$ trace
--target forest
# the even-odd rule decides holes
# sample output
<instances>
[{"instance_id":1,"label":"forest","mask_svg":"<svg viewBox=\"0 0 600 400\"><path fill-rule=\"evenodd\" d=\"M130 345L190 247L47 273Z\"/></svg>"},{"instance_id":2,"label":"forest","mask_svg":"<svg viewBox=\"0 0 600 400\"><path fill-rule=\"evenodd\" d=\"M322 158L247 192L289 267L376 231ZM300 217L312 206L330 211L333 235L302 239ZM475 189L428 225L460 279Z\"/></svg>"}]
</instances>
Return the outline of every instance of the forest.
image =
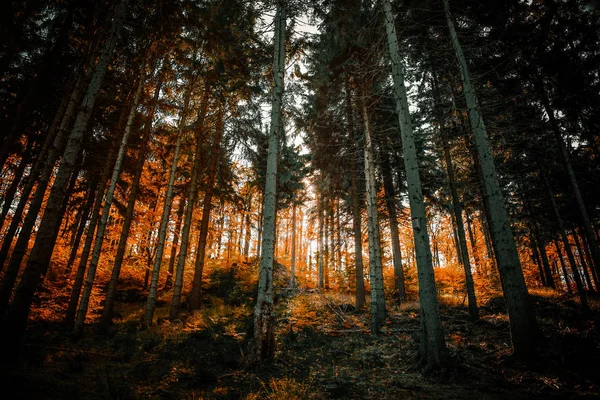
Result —
<instances>
[{"instance_id":1,"label":"forest","mask_svg":"<svg viewBox=\"0 0 600 400\"><path fill-rule=\"evenodd\" d=\"M9 0L0 17L0 380L4 393L15 399L600 399L600 1L580 0Z\"/></svg>"}]
</instances>

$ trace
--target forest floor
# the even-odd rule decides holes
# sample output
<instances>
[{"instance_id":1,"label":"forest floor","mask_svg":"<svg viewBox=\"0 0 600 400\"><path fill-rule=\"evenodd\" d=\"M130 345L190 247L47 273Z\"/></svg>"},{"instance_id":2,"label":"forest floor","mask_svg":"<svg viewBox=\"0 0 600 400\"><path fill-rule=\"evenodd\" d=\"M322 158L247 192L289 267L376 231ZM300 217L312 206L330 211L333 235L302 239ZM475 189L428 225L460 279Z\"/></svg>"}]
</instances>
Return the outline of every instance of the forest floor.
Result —
<instances>
[{"instance_id":1,"label":"forest floor","mask_svg":"<svg viewBox=\"0 0 600 400\"><path fill-rule=\"evenodd\" d=\"M120 290L119 311L114 330L108 337L96 333L93 325L87 328L85 338L75 343L68 341L58 323L45 315L53 315L57 310L44 312L42 307L35 310L17 367L0 372L1 390L12 399L365 399L453 399L600 398L600 299L592 298L595 318L584 318L576 302L550 292L540 291L532 293L537 317L544 337L539 343L536 360L525 363L510 358L508 320L501 297L492 298L480 307L481 319L474 323L470 321L465 307L459 304L441 304L441 314L451 361L445 369L425 376L415 366L419 329L418 302L389 306L387 322L377 337L369 333L370 312L352 310L353 297L347 295L301 290L283 290L277 303L277 352L274 361L261 367L249 367L247 363L248 339L251 335L252 289L230 272L221 274L207 286L203 310L183 315L178 321L161 320L150 329L140 330L139 320L146 295L138 288L131 287ZM167 292L156 313L159 317L167 312ZM40 295L58 297L51 287Z\"/></svg>"}]
</instances>

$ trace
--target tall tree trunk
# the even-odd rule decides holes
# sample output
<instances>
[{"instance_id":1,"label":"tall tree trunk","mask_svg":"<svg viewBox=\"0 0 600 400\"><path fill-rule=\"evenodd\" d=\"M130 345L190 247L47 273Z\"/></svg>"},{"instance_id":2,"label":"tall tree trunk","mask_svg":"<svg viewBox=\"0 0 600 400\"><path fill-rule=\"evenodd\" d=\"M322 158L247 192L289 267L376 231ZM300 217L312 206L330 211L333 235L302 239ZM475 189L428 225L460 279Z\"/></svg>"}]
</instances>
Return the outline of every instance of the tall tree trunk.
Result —
<instances>
[{"instance_id":1,"label":"tall tree trunk","mask_svg":"<svg viewBox=\"0 0 600 400\"><path fill-rule=\"evenodd\" d=\"M542 81L538 79L536 86L541 97L542 104L548 116L559 150L563 166L567 173L570 185L578 207L586 237L589 243L594 266L600 266L600 252L598 243L596 239L588 213L571 163L567 148L563 140L558 122L550 105L550 102Z\"/></svg>"},{"instance_id":2,"label":"tall tree trunk","mask_svg":"<svg viewBox=\"0 0 600 400\"><path fill-rule=\"evenodd\" d=\"M402 139L402 143L414 239L418 273L421 325L420 354L422 363L428 369L437 368L446 360L446 348L439 311L439 306L433 268L431 251L427 229L426 213L418 167L417 154L408 105L406 89L404 85L404 74L390 1L384 0L385 21L389 50L392 63L392 74L394 85L394 92Z\"/></svg>"},{"instance_id":3,"label":"tall tree trunk","mask_svg":"<svg viewBox=\"0 0 600 400\"><path fill-rule=\"evenodd\" d=\"M586 294L581 277L577 268L577 266L568 238L562 219L546 174L542 172L547 195L550 201L552 208L559 230L565 251L566 251L578 292L578 293L583 311L589 314L590 310ZM564 280L567 280L566 275Z\"/></svg>"},{"instance_id":4,"label":"tall tree trunk","mask_svg":"<svg viewBox=\"0 0 600 400\"><path fill-rule=\"evenodd\" d=\"M99 264L105 232L119 176L121 172L134 120L141 96L145 81L146 58L142 63L140 76L133 103L130 109L126 124L110 180L110 185L105 195L103 208L96 235L95 242L89 267L78 310L74 327L74 337L79 337L82 333L88 309L89 301L93 287L98 264Z\"/></svg>"},{"instance_id":5,"label":"tall tree trunk","mask_svg":"<svg viewBox=\"0 0 600 400\"><path fill-rule=\"evenodd\" d=\"M355 278L356 282L355 295L355 305L357 310L363 308L366 302L365 296L364 277L364 269L362 257L362 239L361 216L360 202L358 190L358 168L355 153L350 153L350 168L351 200L353 221L354 241L355 263ZM355 137L355 132L354 111L352 99L352 94L349 83L346 81L346 109L347 125L349 140L354 149L356 150Z\"/></svg>"},{"instance_id":6,"label":"tall tree trunk","mask_svg":"<svg viewBox=\"0 0 600 400\"><path fill-rule=\"evenodd\" d=\"M55 122L49 132L46 140L30 173L28 181L13 215L7 232L0 250L0 271L6 259L14 237L16 233L33 187L37 184L33 198L29 205L28 210L10 259L7 272L2 285L8 284L11 291L23 258L26 252L33 229L44 200L46 191L54 169L54 164L65 149L68 130L77 112L77 108L82 98L85 87L85 77L80 77L69 99L64 115L60 118L60 109Z\"/></svg>"},{"instance_id":7,"label":"tall tree trunk","mask_svg":"<svg viewBox=\"0 0 600 400\"><path fill-rule=\"evenodd\" d=\"M581 235L583 242L584 251L590 267L596 288L597 292L600 288L600 278L598 275L598 268L593 263L593 257L592 259L589 243L587 240L587 235L586 237L585 234Z\"/></svg>"},{"instance_id":8,"label":"tall tree trunk","mask_svg":"<svg viewBox=\"0 0 600 400\"><path fill-rule=\"evenodd\" d=\"M128 0L121 0L112 23L108 39L97 63L86 94L82 103L66 146L64 154L48 199L46 208L38 230L35 242L9 311L4 321L3 343L10 347L18 344L23 336L32 301L43 275L47 271L56 240L56 227L59 223L60 209L65 198L68 181L75 167L75 162L80 151L83 138L95 101L99 92L122 26L125 19Z\"/></svg>"},{"instance_id":9,"label":"tall tree trunk","mask_svg":"<svg viewBox=\"0 0 600 400\"><path fill-rule=\"evenodd\" d=\"M469 111L469 118L479 159L481 163L486 202L490 213L490 223L494 249L499 270L509 317L512 344L515 355L529 356L532 352L539 332L523 275L517 250L508 217L499 181L487 132L471 82L467 64L455 30L448 0L444 0L444 6L451 39L459 66L463 84L463 91Z\"/></svg>"},{"instance_id":10,"label":"tall tree trunk","mask_svg":"<svg viewBox=\"0 0 600 400\"><path fill-rule=\"evenodd\" d=\"M571 231L571 235L573 236L578 255L581 262L581 267L587 286L590 291L594 289L588 269L588 266L585 259L580 241L577 234L576 230L573 228Z\"/></svg>"},{"instance_id":11,"label":"tall tree trunk","mask_svg":"<svg viewBox=\"0 0 600 400\"><path fill-rule=\"evenodd\" d=\"M317 194L318 208L318 278L318 289L322 291L325 287L324 274L324 228L323 203L323 196L321 192Z\"/></svg>"},{"instance_id":12,"label":"tall tree trunk","mask_svg":"<svg viewBox=\"0 0 600 400\"><path fill-rule=\"evenodd\" d=\"M157 298L158 283L166 237L167 229L171 211L174 184L177 172L177 167L184 131L186 126L186 122L193 85L193 81L189 81L184 96L184 103L180 118L177 137L165 200L158 236L158 240L152 273L152 281L148 295L143 318L143 323L147 326L151 325L156 304Z\"/></svg>"},{"instance_id":13,"label":"tall tree trunk","mask_svg":"<svg viewBox=\"0 0 600 400\"><path fill-rule=\"evenodd\" d=\"M297 206L295 202L292 205L292 225L291 230L292 228L291 249L291 272L290 287L293 288L296 286L296 208Z\"/></svg>"},{"instance_id":14,"label":"tall tree trunk","mask_svg":"<svg viewBox=\"0 0 600 400\"><path fill-rule=\"evenodd\" d=\"M474 233L470 216L469 212L465 208L465 217L467 224L469 239L476 267L477 273L481 274L482 270L482 265L481 260L479 256L479 251Z\"/></svg>"},{"instance_id":15,"label":"tall tree trunk","mask_svg":"<svg viewBox=\"0 0 600 400\"><path fill-rule=\"evenodd\" d=\"M390 232L392 247L392 251L394 274L394 286L396 295L401 302L405 301L406 296L402 258L399 236L399 231L396 207L395 193L391 168L387 152L381 156L381 167L383 178L383 182L385 194L385 200L389 218Z\"/></svg>"},{"instance_id":16,"label":"tall tree trunk","mask_svg":"<svg viewBox=\"0 0 600 400\"><path fill-rule=\"evenodd\" d=\"M557 239L554 239L554 243L559 261L561 266L561 268L564 278L567 291L570 295L572 293L572 289L571 289L569 276L566 267L565 263L560 247L559 243Z\"/></svg>"},{"instance_id":17,"label":"tall tree trunk","mask_svg":"<svg viewBox=\"0 0 600 400\"><path fill-rule=\"evenodd\" d=\"M371 334L377 334L386 317L385 300L383 286L383 274L378 216L377 193L377 186L375 174L375 168L369 118L365 99L366 91L364 89L360 100L364 127L365 142L364 147L366 190L368 225L369 254L371 297Z\"/></svg>"},{"instance_id":18,"label":"tall tree trunk","mask_svg":"<svg viewBox=\"0 0 600 400\"><path fill-rule=\"evenodd\" d=\"M160 72L158 81L146 120L143 135L141 141L142 141L134 167L134 174L128 200L116 254L106 295L103 310L99 324L101 329L106 330L112 322L112 317L117 286L120 273L124 258L134 213L135 205L139 191L141 178L149 146L153 120L162 87L164 73ZM177 229L175 233L175 238L179 237Z\"/></svg>"},{"instance_id":19,"label":"tall tree trunk","mask_svg":"<svg viewBox=\"0 0 600 400\"><path fill-rule=\"evenodd\" d=\"M273 357L275 350L273 290L274 239L275 227L277 186L277 168L279 136L283 129L281 115L282 101L284 88L286 12L284 0L278 0L275 20L273 70L274 87L273 91L266 177L264 196L264 220L258 293L254 316L253 358L255 362L261 363Z\"/></svg>"},{"instance_id":20,"label":"tall tree trunk","mask_svg":"<svg viewBox=\"0 0 600 400\"><path fill-rule=\"evenodd\" d=\"M12 205L16 193L23 179L23 175L27 166L31 161L31 156L34 140L29 139L18 166L15 170L13 175L13 179L7 190L2 195L2 199L3 205L2 210L0 213L0 232L6 217ZM0 271L2 268L2 262L0 265Z\"/></svg>"},{"instance_id":21,"label":"tall tree trunk","mask_svg":"<svg viewBox=\"0 0 600 400\"><path fill-rule=\"evenodd\" d=\"M224 104L219 110L218 120L213 139L210 163L207 175L205 195L203 202L203 209L194 267L193 287L190 299L190 309L195 310L200 309L201 305L202 276L204 267L208 231L212 206L212 199L214 191L215 180L220 157L221 143L224 127Z\"/></svg>"},{"instance_id":22,"label":"tall tree trunk","mask_svg":"<svg viewBox=\"0 0 600 400\"><path fill-rule=\"evenodd\" d=\"M74 238L72 238L70 255L64 272L67 275L71 273L72 267L76 259L80 244L87 224L97 195L97 190L98 180L95 180L89 184L88 194L86 202L80 214L80 220ZM105 190L103 186L101 190Z\"/></svg>"},{"instance_id":23,"label":"tall tree trunk","mask_svg":"<svg viewBox=\"0 0 600 400\"><path fill-rule=\"evenodd\" d=\"M171 289L173 285L173 277L175 270L175 264L177 257L177 253L183 221L183 216L185 209L186 203L186 199L182 195L179 200L178 209L176 213L177 217L174 232L169 261L169 264L164 289Z\"/></svg>"},{"instance_id":24,"label":"tall tree trunk","mask_svg":"<svg viewBox=\"0 0 600 400\"><path fill-rule=\"evenodd\" d=\"M97 190L92 211L92 215L86 233L86 239L80 257L67 309L64 320L64 325L68 328L72 328L74 325L81 292L84 283L85 273L92 248L96 231L101 214L102 205L110 173L114 166L118 148L118 143L115 139L111 145ZM117 125L117 131L120 132L123 126L120 121ZM126 111L121 114L126 117Z\"/></svg>"},{"instance_id":25,"label":"tall tree trunk","mask_svg":"<svg viewBox=\"0 0 600 400\"><path fill-rule=\"evenodd\" d=\"M244 244L244 248L243 253L246 260L247 261L249 257L250 250L251 234L251 229L252 225L251 220L252 220L251 216L252 206L252 193L248 194L246 207L245 218L245 229Z\"/></svg>"},{"instance_id":26,"label":"tall tree trunk","mask_svg":"<svg viewBox=\"0 0 600 400\"><path fill-rule=\"evenodd\" d=\"M468 303L470 318L474 321L479 320L479 312L477 304L474 284L466 240L466 238L462 216L463 206L459 196L454 173L454 167L452 160L450 149L450 140L448 136L448 132L443 123L439 102L439 94L438 89L437 78L434 74L433 82L433 86L435 93L435 106L439 129L442 145L448 180L448 185L451 193L453 218L456 228L457 253L459 261L462 265L464 269Z\"/></svg>"}]
</instances>

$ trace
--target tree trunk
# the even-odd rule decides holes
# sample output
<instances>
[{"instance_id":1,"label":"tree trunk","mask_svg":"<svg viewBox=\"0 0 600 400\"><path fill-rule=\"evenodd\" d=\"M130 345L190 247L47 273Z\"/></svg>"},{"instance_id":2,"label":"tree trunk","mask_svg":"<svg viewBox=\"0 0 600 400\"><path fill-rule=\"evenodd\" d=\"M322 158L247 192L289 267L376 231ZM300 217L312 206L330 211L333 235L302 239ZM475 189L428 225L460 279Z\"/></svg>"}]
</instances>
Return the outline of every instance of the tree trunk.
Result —
<instances>
[{"instance_id":1,"label":"tree trunk","mask_svg":"<svg viewBox=\"0 0 600 400\"><path fill-rule=\"evenodd\" d=\"M244 248L243 253L246 260L247 261L249 257L250 250L251 234L251 229L252 225L251 221L252 201L252 193L248 193L245 216L245 229L244 244Z\"/></svg>"},{"instance_id":2,"label":"tree trunk","mask_svg":"<svg viewBox=\"0 0 600 400\"><path fill-rule=\"evenodd\" d=\"M587 286L590 291L594 289L588 269L588 266L585 259L580 241L577 234L576 230L573 228L571 231L571 235L573 236L578 255L581 262L581 266L583 273Z\"/></svg>"},{"instance_id":3,"label":"tree trunk","mask_svg":"<svg viewBox=\"0 0 600 400\"><path fill-rule=\"evenodd\" d=\"M132 223L136 200L139 192L141 176L142 176L144 164L146 160L147 152L149 146L153 119L155 113L161 90L163 81L163 75L161 71L154 93L154 94L146 120L142 141L134 167L134 174L128 200L116 254L107 291L102 314L99 323L100 329L106 330L111 324L117 285L126 250L130 229ZM174 241L178 236L178 232L176 228Z\"/></svg>"},{"instance_id":4,"label":"tree trunk","mask_svg":"<svg viewBox=\"0 0 600 400\"><path fill-rule=\"evenodd\" d=\"M74 325L81 292L84 283L85 273L92 248L97 227L101 214L102 204L110 173L113 168L118 149L116 140L114 140L111 145L102 174L92 209L92 216L86 232L86 239L82 250L71 293L69 302L65 316L64 325L68 328L72 328ZM117 125L117 131L121 131L123 126L120 121ZM125 116L128 114L124 111L121 115Z\"/></svg>"},{"instance_id":5,"label":"tree trunk","mask_svg":"<svg viewBox=\"0 0 600 400\"><path fill-rule=\"evenodd\" d=\"M80 244L87 224L90 217L90 213L94 204L97 194L96 189L99 181L95 180L89 184L88 194L85 206L81 212L80 220L75 236L71 242L71 248L70 255L64 272L67 276L71 273L72 267L76 259ZM101 190L104 190L104 184Z\"/></svg>"},{"instance_id":6,"label":"tree trunk","mask_svg":"<svg viewBox=\"0 0 600 400\"><path fill-rule=\"evenodd\" d=\"M468 307L471 320L476 321L479 319L479 312L477 304L475 290L466 238L462 216L463 207L456 184L450 149L450 141L447 130L444 126L440 110L437 78L434 74L433 81L433 87L435 94L435 112L437 116L445 163L448 180L448 185L451 193L452 203L453 220L456 227L456 245L458 258L464 269L468 303Z\"/></svg>"},{"instance_id":7,"label":"tree trunk","mask_svg":"<svg viewBox=\"0 0 600 400\"><path fill-rule=\"evenodd\" d=\"M13 175L13 179L7 190L2 195L2 199L3 205L2 210L0 213L0 232L6 217L10 209L14 199L14 197L20 184L23 180L24 171L31 161L31 154L34 141L30 138L27 143L27 146ZM2 270L3 262L0 265L0 270Z\"/></svg>"},{"instance_id":8,"label":"tree trunk","mask_svg":"<svg viewBox=\"0 0 600 400\"><path fill-rule=\"evenodd\" d=\"M180 237L183 221L183 216L185 209L186 203L186 199L181 195L179 202L177 213L177 219L175 227L171 249L167 274L164 289L171 289L173 285L173 277L175 270L175 264L177 256L177 252L179 244Z\"/></svg>"},{"instance_id":9,"label":"tree trunk","mask_svg":"<svg viewBox=\"0 0 600 400\"><path fill-rule=\"evenodd\" d=\"M571 248L568 239L562 219L546 174L542 172L543 177L546 190L558 226L565 251L566 251L576 285L582 308L587 313L591 312L588 304L587 297L580 274L579 273L575 259Z\"/></svg>"},{"instance_id":10,"label":"tree trunk","mask_svg":"<svg viewBox=\"0 0 600 400\"><path fill-rule=\"evenodd\" d=\"M369 118L365 100L366 90L363 90L361 98L361 107L364 126L365 143L364 146L365 168L366 189L368 224L369 254L371 297L371 334L377 334L386 317L385 300L383 286L383 279L379 225L378 218L377 193L377 186L375 174L375 168Z\"/></svg>"},{"instance_id":11,"label":"tree trunk","mask_svg":"<svg viewBox=\"0 0 600 400\"><path fill-rule=\"evenodd\" d=\"M396 208L395 192L389 159L387 151L382 155L381 166L385 195L385 200L389 218L391 242L392 242L392 251L394 274L394 286L396 295L402 303L406 297L402 259L399 236L399 232Z\"/></svg>"},{"instance_id":12,"label":"tree trunk","mask_svg":"<svg viewBox=\"0 0 600 400\"><path fill-rule=\"evenodd\" d=\"M168 184L159 231L158 240L152 273L152 280L145 308L143 319L143 323L147 326L151 325L155 308L156 308L158 282L162 261L168 224L171 210L174 184L177 172L177 168L183 135L185 129L193 83L191 80L186 89L183 107L180 118L175 149Z\"/></svg>"},{"instance_id":13,"label":"tree trunk","mask_svg":"<svg viewBox=\"0 0 600 400\"><path fill-rule=\"evenodd\" d=\"M276 189L279 136L282 129L281 112L284 87L285 61L285 45L286 15L284 1L278 0L275 20L273 73L274 85L272 103L267 165L265 189L264 194L264 220L258 293L254 316L253 360L258 363L262 363L267 360L273 358L275 350L273 290L274 239L276 211Z\"/></svg>"},{"instance_id":14,"label":"tree trunk","mask_svg":"<svg viewBox=\"0 0 600 400\"><path fill-rule=\"evenodd\" d=\"M323 205L323 197L322 193L317 193L318 209L318 289L321 290L325 289L324 272L324 228Z\"/></svg>"},{"instance_id":15,"label":"tree trunk","mask_svg":"<svg viewBox=\"0 0 600 400\"><path fill-rule=\"evenodd\" d=\"M355 261L355 278L356 282L355 295L355 305L357 310L362 309L365 305L366 301L365 297L364 276L364 269L362 257L362 236L360 203L358 189L358 168L355 154L350 154L350 170L351 196L353 223L354 239ZM354 149L356 150L355 139L355 128L352 95L348 82L346 82L346 107L347 125L349 140Z\"/></svg>"},{"instance_id":16,"label":"tree trunk","mask_svg":"<svg viewBox=\"0 0 600 400\"><path fill-rule=\"evenodd\" d=\"M33 187L37 184L33 199L29 204L28 210L10 259L3 285L7 284L11 292L23 258L27 250L30 238L40 210L54 169L54 165L66 146L67 132L77 112L77 105L81 101L83 94L85 77L80 77L71 95L63 117L58 119L58 113L53 126L55 131L51 128L47 138L30 173L28 181L13 215L7 232L0 250L0 270L6 259L14 237L16 233Z\"/></svg>"},{"instance_id":17,"label":"tree trunk","mask_svg":"<svg viewBox=\"0 0 600 400\"><path fill-rule=\"evenodd\" d=\"M483 118L480 112L475 93L472 87L466 61L454 27L448 0L444 0L444 8L452 42L458 62L463 83L463 91L469 111L469 118L478 155L481 164L483 181L485 189L485 198L490 214L490 221L492 238L509 317L511 336L514 354L520 356L530 356L539 332L523 275L517 250L508 217L499 180L497 174L492 152Z\"/></svg>"},{"instance_id":18,"label":"tree trunk","mask_svg":"<svg viewBox=\"0 0 600 400\"><path fill-rule=\"evenodd\" d=\"M216 176L220 155L221 143L224 127L224 104L219 111L218 120L213 139L212 148L212 152L207 177L206 188L203 203L203 209L194 267L195 269L192 293L190 299L190 309L195 310L200 309L201 305L202 276L204 267L208 231L212 206L212 200Z\"/></svg>"},{"instance_id":19,"label":"tree trunk","mask_svg":"<svg viewBox=\"0 0 600 400\"><path fill-rule=\"evenodd\" d=\"M572 293L572 289L571 289L569 276L567 271L565 263L560 247L559 243L557 239L554 239L554 243L558 257L561 267L562 272L564 277L565 283L566 288L568 293L570 294Z\"/></svg>"},{"instance_id":20,"label":"tree trunk","mask_svg":"<svg viewBox=\"0 0 600 400\"><path fill-rule=\"evenodd\" d=\"M295 202L292 205L292 225L291 230L292 228L291 249L291 272L290 287L293 288L296 286L296 208L297 206Z\"/></svg>"},{"instance_id":21,"label":"tree trunk","mask_svg":"<svg viewBox=\"0 0 600 400\"><path fill-rule=\"evenodd\" d=\"M437 368L446 360L446 347L442 327L433 268L431 251L427 229L427 225L424 202L419 174L417 154L410 116L406 91L404 84L404 74L390 1L384 0L385 21L389 50L392 63L392 74L394 85L394 92L402 139L402 143L413 231L416 255L419 287L421 326L420 351L421 361L427 369Z\"/></svg>"},{"instance_id":22,"label":"tree trunk","mask_svg":"<svg viewBox=\"0 0 600 400\"><path fill-rule=\"evenodd\" d=\"M74 337L79 337L82 333L88 309L89 300L91 295L97 269L100 259L105 232L107 225L115 191L127 149L129 139L137 109L141 96L145 81L146 58L142 63L140 76L134 99L128 117L110 180L110 185L105 195L103 208L96 235L92 256L78 310L74 327Z\"/></svg>"},{"instance_id":23,"label":"tree trunk","mask_svg":"<svg viewBox=\"0 0 600 400\"><path fill-rule=\"evenodd\" d=\"M56 240L56 226L60 224L59 218L61 207L66 195L67 185L81 147L82 140L96 99L99 92L122 26L125 19L128 0L121 0L111 27L109 36L97 63L85 97L82 103L66 146L62 161L57 173L48 199L46 208L38 230L35 242L10 309L4 321L4 330L2 343L8 346L15 346L20 342L25 330L32 300L42 278L47 270Z\"/></svg>"},{"instance_id":24,"label":"tree trunk","mask_svg":"<svg viewBox=\"0 0 600 400\"><path fill-rule=\"evenodd\" d=\"M549 99L544 88L543 83L540 79L536 84L541 100L552 127L555 138L559 149L562 162L567 173L573 194L575 198L582 221L587 240L590 244L591 255L595 266L600 266L600 252L598 243L596 239L588 213L580 191L579 186L570 159L567 149L563 140L558 122L550 105Z\"/></svg>"}]
</instances>

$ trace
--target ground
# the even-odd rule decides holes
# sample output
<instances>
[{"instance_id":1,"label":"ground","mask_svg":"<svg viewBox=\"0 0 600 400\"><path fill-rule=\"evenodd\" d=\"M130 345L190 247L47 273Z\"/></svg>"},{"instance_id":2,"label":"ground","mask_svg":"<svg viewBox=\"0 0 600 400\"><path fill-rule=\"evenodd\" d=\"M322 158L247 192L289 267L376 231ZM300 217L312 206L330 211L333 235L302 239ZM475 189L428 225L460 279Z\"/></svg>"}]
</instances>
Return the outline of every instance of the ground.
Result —
<instances>
[{"instance_id":1,"label":"ground","mask_svg":"<svg viewBox=\"0 0 600 400\"><path fill-rule=\"evenodd\" d=\"M502 299L494 296L482 305L480 322L470 322L466 308L459 302L443 301L441 311L450 359L446 368L424 376L415 364L419 329L418 303L413 301L400 305L390 298L387 322L377 337L368 332L370 318L368 310L353 310L350 294L324 293L303 289L279 291L277 306L277 354L272 362L259 367L249 367L247 363L247 338L252 335L252 287L242 283L234 273L223 273L212 280L205 293L205 304L201 311L185 314L177 321L162 320L150 329L142 330L139 323L144 297L140 289L133 287L121 290L118 318L111 335L103 336L96 333L93 324L87 327L85 338L75 343L69 342L59 322L43 316L55 314L36 310L17 366L1 371L1 386L16 399L321 399L451 399L600 398L600 333L599 314L585 318L576 302L551 292L539 291L532 294L543 337L540 341L535 360L524 362L511 358L507 318ZM168 293L162 293L164 301L159 302L158 316L168 308ZM598 310L598 299L592 299L593 306Z\"/></svg>"}]
</instances>

